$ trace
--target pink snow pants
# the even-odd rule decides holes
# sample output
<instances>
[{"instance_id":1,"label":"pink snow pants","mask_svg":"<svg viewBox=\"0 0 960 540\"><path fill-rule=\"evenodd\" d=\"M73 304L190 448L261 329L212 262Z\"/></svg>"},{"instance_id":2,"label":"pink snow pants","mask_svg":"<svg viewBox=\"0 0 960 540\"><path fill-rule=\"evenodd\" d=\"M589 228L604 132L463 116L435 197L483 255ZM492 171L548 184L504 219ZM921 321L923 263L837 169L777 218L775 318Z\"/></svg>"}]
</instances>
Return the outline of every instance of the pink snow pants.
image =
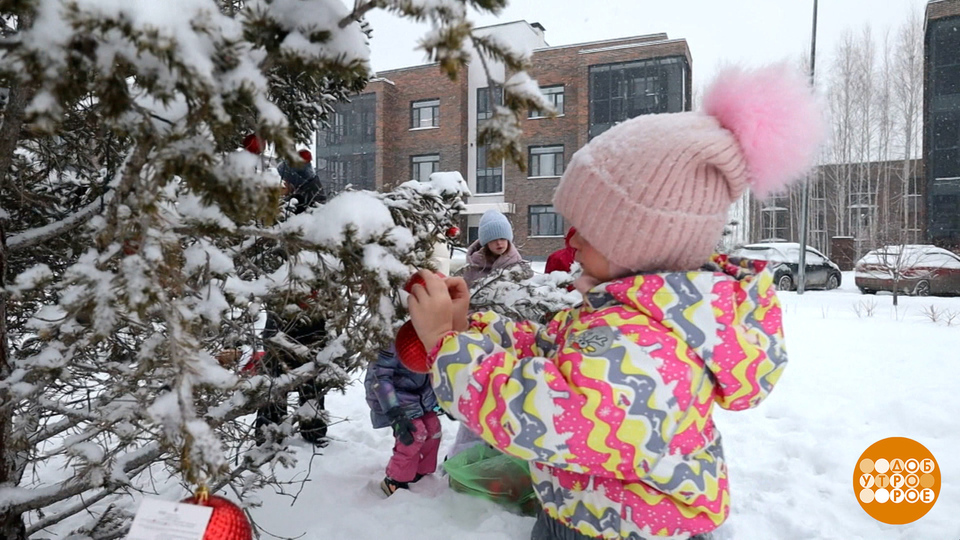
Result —
<instances>
[{"instance_id":1,"label":"pink snow pants","mask_svg":"<svg viewBox=\"0 0 960 540\"><path fill-rule=\"evenodd\" d=\"M410 445L404 445L395 439L393 454L386 468L386 476L398 482L412 482L417 474L424 475L434 473L437 467L438 453L441 437L441 426L440 421L436 413L431 412L421 417L411 420L415 427L414 442Z\"/></svg>"}]
</instances>

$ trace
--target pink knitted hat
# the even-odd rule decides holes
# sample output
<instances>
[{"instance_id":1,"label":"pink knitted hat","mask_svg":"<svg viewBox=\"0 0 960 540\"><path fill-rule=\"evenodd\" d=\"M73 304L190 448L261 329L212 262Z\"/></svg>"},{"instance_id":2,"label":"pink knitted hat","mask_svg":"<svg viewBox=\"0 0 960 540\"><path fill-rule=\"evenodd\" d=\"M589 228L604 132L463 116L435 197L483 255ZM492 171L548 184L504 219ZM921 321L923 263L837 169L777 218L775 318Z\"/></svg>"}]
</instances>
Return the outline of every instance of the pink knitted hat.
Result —
<instances>
[{"instance_id":1,"label":"pink knitted hat","mask_svg":"<svg viewBox=\"0 0 960 540\"><path fill-rule=\"evenodd\" d=\"M679 271L696 269L706 262L719 241L731 205L750 186L759 197L784 189L812 166L826 130L824 114L805 77L784 63L750 71L731 67L722 72L704 95L704 111L639 116L610 128L574 154L554 195L554 206L579 233L614 265L634 271Z\"/></svg>"}]
</instances>

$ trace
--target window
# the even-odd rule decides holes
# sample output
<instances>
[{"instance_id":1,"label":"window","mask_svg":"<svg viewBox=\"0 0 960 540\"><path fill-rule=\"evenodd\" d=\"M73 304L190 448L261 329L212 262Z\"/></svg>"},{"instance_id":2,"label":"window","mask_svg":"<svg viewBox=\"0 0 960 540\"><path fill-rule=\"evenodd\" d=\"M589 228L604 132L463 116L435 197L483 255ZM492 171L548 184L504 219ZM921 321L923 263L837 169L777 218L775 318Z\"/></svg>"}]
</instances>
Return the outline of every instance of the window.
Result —
<instances>
[{"instance_id":1,"label":"window","mask_svg":"<svg viewBox=\"0 0 960 540\"><path fill-rule=\"evenodd\" d=\"M930 186L928 222L928 235L934 239L943 238L952 239L960 234L960 178L936 178Z\"/></svg>"},{"instance_id":2,"label":"window","mask_svg":"<svg viewBox=\"0 0 960 540\"><path fill-rule=\"evenodd\" d=\"M528 207L529 237L546 236L564 236L566 229L564 221L561 215L557 213L552 205L532 205Z\"/></svg>"},{"instance_id":3,"label":"window","mask_svg":"<svg viewBox=\"0 0 960 540\"><path fill-rule=\"evenodd\" d=\"M827 203L825 182L821 177L813 181L810 186L809 212L809 243L822 249L823 247L828 245L827 226Z\"/></svg>"},{"instance_id":4,"label":"window","mask_svg":"<svg viewBox=\"0 0 960 540\"><path fill-rule=\"evenodd\" d=\"M742 258L757 260L762 260L774 262L787 262L787 257L777 249L765 247L744 246L732 252L732 256Z\"/></svg>"},{"instance_id":5,"label":"window","mask_svg":"<svg viewBox=\"0 0 960 540\"><path fill-rule=\"evenodd\" d=\"M353 97L349 103L337 103L329 120L329 127L324 130L324 136L321 140L322 146L336 146L371 143L376 142L376 94L371 93Z\"/></svg>"},{"instance_id":6,"label":"window","mask_svg":"<svg viewBox=\"0 0 960 540\"><path fill-rule=\"evenodd\" d=\"M330 130L327 134L326 139L328 144L332 145L339 144L343 139L346 129L346 114L343 112L334 112L332 118Z\"/></svg>"},{"instance_id":7,"label":"window","mask_svg":"<svg viewBox=\"0 0 960 540\"><path fill-rule=\"evenodd\" d=\"M329 197L349 186L362 190L376 190L376 131L377 119L376 114L377 96L375 92L350 97L350 102L337 103L333 105L333 110L328 118L328 123L319 134L315 151L316 171Z\"/></svg>"},{"instance_id":8,"label":"window","mask_svg":"<svg viewBox=\"0 0 960 540\"><path fill-rule=\"evenodd\" d=\"M784 195L780 195L774 197L765 203L761 210L761 229L764 240L787 240L789 224L789 219L788 196Z\"/></svg>"},{"instance_id":9,"label":"window","mask_svg":"<svg viewBox=\"0 0 960 540\"><path fill-rule=\"evenodd\" d=\"M376 190L374 162L375 162L374 154L361 154L357 155L337 156L317 157L317 172L321 182L328 191L328 197L343 190L348 186L361 190Z\"/></svg>"},{"instance_id":10,"label":"window","mask_svg":"<svg viewBox=\"0 0 960 540\"><path fill-rule=\"evenodd\" d=\"M477 89L477 121L492 118L495 106L503 104L503 92L501 87L486 87Z\"/></svg>"},{"instance_id":11,"label":"window","mask_svg":"<svg viewBox=\"0 0 960 540\"><path fill-rule=\"evenodd\" d=\"M411 178L423 182L428 181L431 173L439 171L439 164L440 156L436 154L429 155L411 156Z\"/></svg>"},{"instance_id":12,"label":"window","mask_svg":"<svg viewBox=\"0 0 960 540\"><path fill-rule=\"evenodd\" d=\"M960 66L949 66L947 67L935 68L934 79L935 81L934 86L936 95L941 96L960 94Z\"/></svg>"},{"instance_id":13,"label":"window","mask_svg":"<svg viewBox=\"0 0 960 540\"><path fill-rule=\"evenodd\" d=\"M950 96L960 94L960 57L957 53L960 48L960 22L949 20L937 23L933 36L933 83L935 96Z\"/></svg>"},{"instance_id":14,"label":"window","mask_svg":"<svg viewBox=\"0 0 960 540\"><path fill-rule=\"evenodd\" d=\"M411 129L419 128L439 127L439 99L431 99L433 100L416 101L411 104Z\"/></svg>"},{"instance_id":15,"label":"window","mask_svg":"<svg viewBox=\"0 0 960 540\"><path fill-rule=\"evenodd\" d=\"M922 179L915 174L908 179L907 188L907 192L904 199L904 229L906 233L906 242L911 243L919 243L922 239L921 221L922 209L922 199L919 186Z\"/></svg>"},{"instance_id":16,"label":"window","mask_svg":"<svg viewBox=\"0 0 960 540\"><path fill-rule=\"evenodd\" d=\"M818 254L808 249L806 253L805 261L806 265L825 266L826 262L824 258Z\"/></svg>"},{"instance_id":17,"label":"window","mask_svg":"<svg viewBox=\"0 0 960 540\"><path fill-rule=\"evenodd\" d=\"M531 146L529 149L529 177L552 177L561 176L563 172L564 162L564 145L556 146Z\"/></svg>"},{"instance_id":18,"label":"window","mask_svg":"<svg viewBox=\"0 0 960 540\"><path fill-rule=\"evenodd\" d=\"M877 196L876 185L868 179L860 179L854 178L851 183L847 206L849 223L849 232L854 238L858 257L869 251L877 222Z\"/></svg>"},{"instance_id":19,"label":"window","mask_svg":"<svg viewBox=\"0 0 960 540\"><path fill-rule=\"evenodd\" d=\"M555 110L557 115L564 115L564 85L559 85L539 88L541 92L552 105ZM535 109L531 109L528 114L528 118L539 118L547 116L544 112Z\"/></svg>"},{"instance_id":20,"label":"window","mask_svg":"<svg viewBox=\"0 0 960 540\"><path fill-rule=\"evenodd\" d=\"M933 123L933 142L932 170L934 178L949 178L960 177L960 112L943 112L934 114Z\"/></svg>"},{"instance_id":21,"label":"window","mask_svg":"<svg viewBox=\"0 0 960 540\"><path fill-rule=\"evenodd\" d=\"M477 150L477 192L480 194L501 193L503 191L502 172L502 163L492 165L488 163L489 148L485 145L482 146L478 145Z\"/></svg>"},{"instance_id":22,"label":"window","mask_svg":"<svg viewBox=\"0 0 960 540\"><path fill-rule=\"evenodd\" d=\"M955 238L960 236L960 198L960 110L956 110L956 105L934 97L933 106L942 106L944 110L932 112L933 119L932 134L929 130L932 149L930 153L928 180L929 193L927 197L927 233L932 240L943 238L955 243Z\"/></svg>"},{"instance_id":23,"label":"window","mask_svg":"<svg viewBox=\"0 0 960 540\"><path fill-rule=\"evenodd\" d=\"M617 123L644 114L686 111L687 103L685 86L687 70L686 61L683 57L668 57L648 60L614 64L589 66L589 128L588 135L591 139Z\"/></svg>"},{"instance_id":24,"label":"window","mask_svg":"<svg viewBox=\"0 0 960 540\"><path fill-rule=\"evenodd\" d=\"M489 150L488 146L477 144L477 168L476 181L478 194L502 193L503 189L503 172L502 163L488 164ZM489 87L477 89L477 122L493 117L494 107L503 103L503 93L500 87Z\"/></svg>"}]
</instances>

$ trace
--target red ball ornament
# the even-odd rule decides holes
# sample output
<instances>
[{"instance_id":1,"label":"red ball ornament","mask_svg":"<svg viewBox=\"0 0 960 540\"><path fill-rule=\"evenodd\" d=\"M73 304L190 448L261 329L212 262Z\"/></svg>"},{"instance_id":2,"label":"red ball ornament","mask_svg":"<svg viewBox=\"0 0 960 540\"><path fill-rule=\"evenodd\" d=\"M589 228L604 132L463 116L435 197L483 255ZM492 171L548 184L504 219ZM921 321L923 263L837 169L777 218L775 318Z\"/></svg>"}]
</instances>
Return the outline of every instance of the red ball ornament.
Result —
<instances>
[{"instance_id":1,"label":"red ball ornament","mask_svg":"<svg viewBox=\"0 0 960 540\"><path fill-rule=\"evenodd\" d=\"M413 286L418 284L425 287L425 281L423 277L418 272L413 274L406 284L403 286L403 290L408 293L412 293ZM442 273L438 272L434 272L437 277L444 279L447 277Z\"/></svg>"},{"instance_id":2,"label":"red ball ornament","mask_svg":"<svg viewBox=\"0 0 960 540\"><path fill-rule=\"evenodd\" d=\"M305 149L301 149L300 151L299 149L298 155L307 163L312 163L312 154L309 150Z\"/></svg>"},{"instance_id":3,"label":"red ball ornament","mask_svg":"<svg viewBox=\"0 0 960 540\"><path fill-rule=\"evenodd\" d=\"M245 150L258 155L262 153L265 143L264 139L252 133L244 137L242 144Z\"/></svg>"},{"instance_id":4,"label":"red ball ornament","mask_svg":"<svg viewBox=\"0 0 960 540\"><path fill-rule=\"evenodd\" d=\"M449 228L448 228L446 232L446 236L449 238L455 238L459 236L460 234L460 230L457 226L453 226Z\"/></svg>"},{"instance_id":5,"label":"red ball ornament","mask_svg":"<svg viewBox=\"0 0 960 540\"><path fill-rule=\"evenodd\" d=\"M408 321L402 325L397 334L395 344L399 360L406 368L416 373L428 373L430 369L427 358L428 354L415 329L411 321Z\"/></svg>"},{"instance_id":6,"label":"red ball ornament","mask_svg":"<svg viewBox=\"0 0 960 540\"><path fill-rule=\"evenodd\" d=\"M213 511L204 534L203 540L252 540L253 536L252 529L243 510L228 499L217 496L209 496L202 500L196 496L181 501L185 503L211 507Z\"/></svg>"},{"instance_id":7,"label":"red ball ornament","mask_svg":"<svg viewBox=\"0 0 960 540\"><path fill-rule=\"evenodd\" d=\"M430 369L427 360L428 353L416 332L412 321L407 321L398 331L395 343L399 359L404 366L417 373L428 373ZM418 272L413 274L402 289L410 294L414 285L426 286L424 278ZM436 276L442 279L446 278L445 274L438 272L434 272Z\"/></svg>"},{"instance_id":8,"label":"red ball ornament","mask_svg":"<svg viewBox=\"0 0 960 540\"><path fill-rule=\"evenodd\" d=\"M128 256L134 255L139 252L140 248L140 244L139 240L133 239L127 239L123 241L122 249L123 253Z\"/></svg>"}]
</instances>

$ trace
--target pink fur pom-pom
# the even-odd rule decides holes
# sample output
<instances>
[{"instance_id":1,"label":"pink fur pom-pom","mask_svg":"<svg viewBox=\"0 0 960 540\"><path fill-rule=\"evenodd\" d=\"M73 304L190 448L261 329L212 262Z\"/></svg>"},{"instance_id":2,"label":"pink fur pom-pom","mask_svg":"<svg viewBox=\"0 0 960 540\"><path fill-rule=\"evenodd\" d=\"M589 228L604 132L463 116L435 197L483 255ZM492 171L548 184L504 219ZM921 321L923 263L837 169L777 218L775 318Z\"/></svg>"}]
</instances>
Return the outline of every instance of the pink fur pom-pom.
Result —
<instances>
[{"instance_id":1,"label":"pink fur pom-pom","mask_svg":"<svg viewBox=\"0 0 960 540\"><path fill-rule=\"evenodd\" d=\"M798 180L814 164L819 147L826 133L826 124L823 111L805 76L785 63L752 70L734 67L724 69L704 94L704 111L718 120L722 126L735 135L746 160L749 172L749 182L755 194L761 197L784 190L791 182Z\"/></svg>"}]
</instances>

